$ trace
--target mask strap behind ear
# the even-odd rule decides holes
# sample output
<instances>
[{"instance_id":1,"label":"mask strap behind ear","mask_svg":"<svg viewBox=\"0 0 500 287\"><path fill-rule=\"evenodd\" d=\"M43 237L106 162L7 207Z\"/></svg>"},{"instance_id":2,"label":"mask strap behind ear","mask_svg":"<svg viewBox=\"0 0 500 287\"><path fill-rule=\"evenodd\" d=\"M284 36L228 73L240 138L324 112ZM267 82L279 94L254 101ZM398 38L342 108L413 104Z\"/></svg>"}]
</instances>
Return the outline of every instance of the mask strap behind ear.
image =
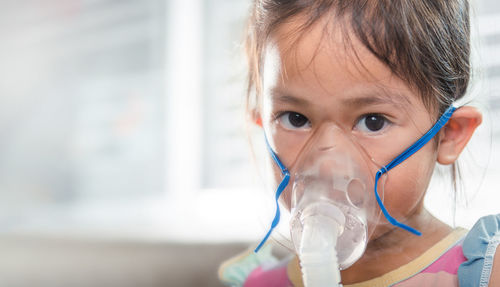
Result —
<instances>
[{"instance_id":1,"label":"mask strap behind ear","mask_svg":"<svg viewBox=\"0 0 500 287\"><path fill-rule=\"evenodd\" d=\"M420 149L434 137L439 131L448 121L453 113L457 108L453 105L448 108L430 130L429 130L418 140L407 149L385 166L378 170L375 176L375 185L374 190L376 199L384 215L389 222L394 225L410 232L416 235L420 236L421 232L413 228L398 221L389 214L382 201L379 195L377 190L378 182L381 176L401 163Z\"/></svg>"},{"instance_id":2,"label":"mask strap behind ear","mask_svg":"<svg viewBox=\"0 0 500 287\"><path fill-rule=\"evenodd\" d=\"M279 198L283 191L289 183L290 178L290 174L288 170L280 160L276 154L272 149L268 141L266 135L265 137L266 145L274 161L280 169L283 176L283 178L276 191L275 197L276 209L275 216L271 224L271 226L267 233L254 251L254 252L258 252L260 249L268 239L274 229L278 224L280 220L280 215Z\"/></svg>"}]
</instances>

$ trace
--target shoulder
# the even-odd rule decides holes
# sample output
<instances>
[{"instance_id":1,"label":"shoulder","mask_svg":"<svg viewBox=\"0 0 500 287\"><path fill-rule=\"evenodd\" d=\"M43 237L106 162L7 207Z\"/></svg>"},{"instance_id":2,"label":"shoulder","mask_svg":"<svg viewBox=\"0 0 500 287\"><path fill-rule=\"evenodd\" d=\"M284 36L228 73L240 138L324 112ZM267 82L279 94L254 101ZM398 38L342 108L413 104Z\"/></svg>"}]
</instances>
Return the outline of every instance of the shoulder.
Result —
<instances>
[{"instance_id":1,"label":"shoulder","mask_svg":"<svg viewBox=\"0 0 500 287\"><path fill-rule=\"evenodd\" d=\"M500 286L500 248L497 247L496 250L493 263L493 268L490 279L490 286Z\"/></svg>"},{"instance_id":2,"label":"shoulder","mask_svg":"<svg viewBox=\"0 0 500 287\"><path fill-rule=\"evenodd\" d=\"M265 286L290 286L287 271L287 264L289 260L278 260L272 253L272 246L268 243L257 253L253 252L253 250L248 250L224 262L219 268L219 278L226 286L243 286L247 287L256 286L263 286L262 283L265 282Z\"/></svg>"},{"instance_id":3,"label":"shoulder","mask_svg":"<svg viewBox=\"0 0 500 287\"><path fill-rule=\"evenodd\" d=\"M467 260L461 264L458 271L458 275L460 286L488 286L489 283L500 283L500 254L497 249L500 242L500 214L495 215L491 215L480 218L472 228L464 240L463 245L463 253ZM498 285L489 285L493 287Z\"/></svg>"}]
</instances>

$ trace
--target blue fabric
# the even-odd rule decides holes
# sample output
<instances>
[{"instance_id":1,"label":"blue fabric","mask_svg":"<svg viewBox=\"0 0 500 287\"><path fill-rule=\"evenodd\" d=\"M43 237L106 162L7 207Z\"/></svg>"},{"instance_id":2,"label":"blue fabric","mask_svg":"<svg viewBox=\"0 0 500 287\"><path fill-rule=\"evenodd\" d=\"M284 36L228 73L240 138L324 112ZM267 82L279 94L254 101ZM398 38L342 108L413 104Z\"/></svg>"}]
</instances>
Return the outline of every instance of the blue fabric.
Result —
<instances>
[{"instance_id":1,"label":"blue fabric","mask_svg":"<svg viewBox=\"0 0 500 287\"><path fill-rule=\"evenodd\" d=\"M500 242L500 214L495 215L491 215L480 218L472 228L464 240L463 245L463 253L468 260L461 264L458 270L458 274L459 286L463 287L470 286L474 286L484 287L488 286L489 281L496 249Z\"/></svg>"}]
</instances>

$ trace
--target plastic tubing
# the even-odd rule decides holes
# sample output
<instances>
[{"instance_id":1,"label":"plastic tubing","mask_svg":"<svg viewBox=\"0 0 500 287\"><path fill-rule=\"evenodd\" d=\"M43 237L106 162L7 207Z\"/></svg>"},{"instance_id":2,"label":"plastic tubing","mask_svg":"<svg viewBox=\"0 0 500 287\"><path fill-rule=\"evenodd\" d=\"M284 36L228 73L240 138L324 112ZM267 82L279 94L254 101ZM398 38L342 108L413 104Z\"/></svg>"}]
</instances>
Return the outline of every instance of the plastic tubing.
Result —
<instances>
[{"instance_id":1,"label":"plastic tubing","mask_svg":"<svg viewBox=\"0 0 500 287\"><path fill-rule=\"evenodd\" d=\"M306 287L321 287L342 286L340 283L340 271L337 259L336 247L337 239L342 232L345 219L338 208L330 204L321 204L321 206L315 206L313 210L318 211L318 208L325 212L318 213L316 212L308 216L307 213L302 213L302 231L298 254L299 256L304 285Z\"/></svg>"}]
</instances>

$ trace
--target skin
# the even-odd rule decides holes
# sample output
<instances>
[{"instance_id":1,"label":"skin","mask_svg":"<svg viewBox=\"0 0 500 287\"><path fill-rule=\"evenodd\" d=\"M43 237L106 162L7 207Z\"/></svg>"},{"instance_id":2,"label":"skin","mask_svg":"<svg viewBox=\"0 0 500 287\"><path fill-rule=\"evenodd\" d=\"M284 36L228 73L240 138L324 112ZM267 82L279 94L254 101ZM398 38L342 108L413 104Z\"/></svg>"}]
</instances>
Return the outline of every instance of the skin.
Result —
<instances>
[{"instance_id":1,"label":"skin","mask_svg":"<svg viewBox=\"0 0 500 287\"><path fill-rule=\"evenodd\" d=\"M489 287L490 286L500 286L500 250L497 246L497 249L495 253L492 269L492 273L490 277Z\"/></svg>"},{"instance_id":2,"label":"skin","mask_svg":"<svg viewBox=\"0 0 500 287\"><path fill-rule=\"evenodd\" d=\"M410 88L407 83L398 78L351 35L352 46L346 46L342 32L331 23L325 37L325 21L319 21L298 40L290 36L302 19L297 18L281 25L268 43L263 78L263 95L258 108L252 112L255 122L263 127L273 149L293 174L299 156L303 150L323 146L343 148L353 142L359 145L361 152L369 158L374 167L386 164L424 134L434 123L438 115L424 106L416 91ZM341 272L343 284L350 284L378 277L414 259L451 232L451 228L431 215L423 206L423 200L436 163L449 164L454 162L467 143L476 128L481 122L481 114L473 107L463 107L457 110L447 125L435 139L427 144L403 163L390 171L385 182L384 203L394 217L421 231L423 235L418 237L387 223L384 218L370 227L371 235L367 249L362 258L349 268ZM383 128L375 132L366 129L363 119L372 113L387 119ZM307 117L308 125L298 128L289 125L285 112L295 112ZM283 193L283 203L289 208L291 191L289 186ZM281 181L281 172L273 165L275 181Z\"/></svg>"}]
</instances>

